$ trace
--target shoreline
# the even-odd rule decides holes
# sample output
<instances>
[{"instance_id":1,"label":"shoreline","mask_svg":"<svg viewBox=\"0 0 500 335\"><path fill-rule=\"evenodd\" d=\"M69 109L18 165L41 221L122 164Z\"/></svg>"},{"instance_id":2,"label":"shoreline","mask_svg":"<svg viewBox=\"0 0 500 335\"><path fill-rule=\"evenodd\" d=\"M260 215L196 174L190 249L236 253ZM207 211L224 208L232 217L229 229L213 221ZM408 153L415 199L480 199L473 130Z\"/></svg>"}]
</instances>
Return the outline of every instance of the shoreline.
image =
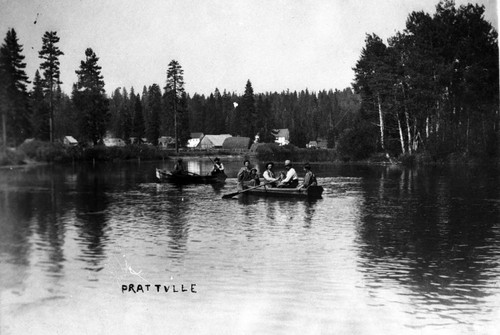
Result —
<instances>
[{"instance_id":1,"label":"shoreline","mask_svg":"<svg viewBox=\"0 0 500 335\"><path fill-rule=\"evenodd\" d=\"M288 159L297 164L309 163L313 165L325 164L330 165L361 165L403 167L434 166L500 166L500 158L495 156L489 157L470 157L465 154L455 153L442 158L433 157L424 152L408 156L402 155L396 158L390 156L383 152L376 153L367 158L357 160L345 159L340 158L334 149L311 149L299 148L291 146L279 147L272 145L261 145L262 150L241 149L233 150L218 148L196 150L182 149L178 152L173 149L161 149L154 147L133 145L122 147L106 147L102 146L89 148L69 147L49 144L45 142L38 141L29 143L16 149L12 148L4 155L0 154L0 170L29 168L34 166L84 163L109 162L154 161L173 161L179 158L188 159L204 159L213 161L217 157L223 160L231 161L248 159L262 162L271 161L277 163Z\"/></svg>"}]
</instances>

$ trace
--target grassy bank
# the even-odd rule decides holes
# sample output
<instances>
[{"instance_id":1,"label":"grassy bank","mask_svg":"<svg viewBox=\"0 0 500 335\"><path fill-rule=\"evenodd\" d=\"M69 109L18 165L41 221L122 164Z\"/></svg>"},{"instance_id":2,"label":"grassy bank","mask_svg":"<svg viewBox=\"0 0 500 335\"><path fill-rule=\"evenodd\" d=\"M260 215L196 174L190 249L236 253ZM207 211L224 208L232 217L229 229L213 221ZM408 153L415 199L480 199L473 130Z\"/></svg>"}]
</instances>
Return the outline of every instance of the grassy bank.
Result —
<instances>
[{"instance_id":1,"label":"grassy bank","mask_svg":"<svg viewBox=\"0 0 500 335\"><path fill-rule=\"evenodd\" d=\"M291 160L297 162L333 162L338 160L338 158L335 150L331 149L311 149L299 148L292 145L280 146L273 144L263 144L256 149L257 159L264 161L280 161Z\"/></svg>"},{"instance_id":2,"label":"grassy bank","mask_svg":"<svg viewBox=\"0 0 500 335\"><path fill-rule=\"evenodd\" d=\"M337 162L369 164L388 164L399 163L405 166L484 164L500 165L500 161L498 157L479 158L464 154L451 154L445 157L436 157L426 152L422 152L410 155L402 155L396 158L387 158L386 153L376 153L362 160L354 160L349 156L339 154L335 149L312 149L298 148L292 145L280 146L273 144L261 144L255 150L226 150L222 149L200 150L189 150L183 149L177 154L174 149L165 150L146 145L129 145L122 147L112 147L98 146L86 148L78 147L69 147L59 143L52 143L40 141L32 141L23 144L17 148L9 148L4 152L0 152L0 166L20 165L33 162L46 163L59 163L85 161L114 161L138 159L143 160L161 160L176 156L191 157L209 157L213 159L218 157L241 156L247 158L254 157L261 161L267 161L282 162L288 159L297 162Z\"/></svg>"},{"instance_id":3,"label":"grassy bank","mask_svg":"<svg viewBox=\"0 0 500 335\"><path fill-rule=\"evenodd\" d=\"M25 164L32 161L39 162L56 163L60 163L80 161L107 161L136 159L147 160L160 160L168 157L168 153L155 147L144 145L130 145L122 147L112 147L98 146L86 148L77 146L73 147L69 147L59 143L52 143L34 140L30 142L24 143L15 149L11 148L4 153L0 153L0 166Z\"/></svg>"}]
</instances>

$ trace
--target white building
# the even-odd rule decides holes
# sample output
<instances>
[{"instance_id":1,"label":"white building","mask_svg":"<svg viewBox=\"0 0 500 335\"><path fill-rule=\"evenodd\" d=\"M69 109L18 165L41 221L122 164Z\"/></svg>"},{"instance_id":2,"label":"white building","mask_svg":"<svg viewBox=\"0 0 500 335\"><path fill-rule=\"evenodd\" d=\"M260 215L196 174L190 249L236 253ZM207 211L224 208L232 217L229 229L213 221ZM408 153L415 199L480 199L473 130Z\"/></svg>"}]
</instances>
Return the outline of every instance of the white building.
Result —
<instances>
[{"instance_id":1,"label":"white building","mask_svg":"<svg viewBox=\"0 0 500 335\"><path fill-rule=\"evenodd\" d=\"M289 144L289 137L290 139L289 129L285 128L286 129L274 129L272 132L272 133L275 137L275 143L279 144L281 146Z\"/></svg>"},{"instance_id":2,"label":"white building","mask_svg":"<svg viewBox=\"0 0 500 335\"><path fill-rule=\"evenodd\" d=\"M187 147L189 148L193 148L197 147L204 135L203 133L199 132L194 132L196 133L191 133L191 137L188 141Z\"/></svg>"},{"instance_id":3,"label":"white building","mask_svg":"<svg viewBox=\"0 0 500 335\"><path fill-rule=\"evenodd\" d=\"M105 146L108 147L122 147L126 145L126 144L122 139L118 138L105 138L103 141Z\"/></svg>"},{"instance_id":4,"label":"white building","mask_svg":"<svg viewBox=\"0 0 500 335\"><path fill-rule=\"evenodd\" d=\"M71 146L75 146L79 143L78 142L74 137L70 136L65 136L63 139L64 146L65 145Z\"/></svg>"}]
</instances>

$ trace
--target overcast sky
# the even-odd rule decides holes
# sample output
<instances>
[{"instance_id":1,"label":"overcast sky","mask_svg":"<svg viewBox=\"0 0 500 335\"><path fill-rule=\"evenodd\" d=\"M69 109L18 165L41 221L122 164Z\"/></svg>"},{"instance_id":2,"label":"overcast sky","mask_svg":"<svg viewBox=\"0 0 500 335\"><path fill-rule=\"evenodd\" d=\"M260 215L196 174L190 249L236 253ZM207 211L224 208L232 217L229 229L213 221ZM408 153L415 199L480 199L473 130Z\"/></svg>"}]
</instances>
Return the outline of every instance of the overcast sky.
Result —
<instances>
[{"instance_id":1,"label":"overcast sky","mask_svg":"<svg viewBox=\"0 0 500 335\"><path fill-rule=\"evenodd\" d=\"M249 78L256 93L275 91L308 89L312 91L349 88L353 80L353 68L360 55L366 33L375 33L385 40L403 29L409 13L422 10L434 14L437 0L244 0L139 0L0 0L0 31L2 44L8 28L15 28L26 59L28 76L32 79L40 63L37 52L41 49L43 33L56 30L60 38L59 47L66 55L60 57L63 91L69 94L73 83L77 80L75 72L84 58L84 50L90 46L97 54L108 94L118 87L133 88L140 93L144 85L159 84L163 89L166 81L166 70L171 59L178 60L184 70L185 89L189 93L209 94L217 88L241 94ZM482 0L473 3L485 4L486 10L485 18L498 30L497 7L496 0ZM469 1L456 0L458 6Z\"/></svg>"}]
</instances>

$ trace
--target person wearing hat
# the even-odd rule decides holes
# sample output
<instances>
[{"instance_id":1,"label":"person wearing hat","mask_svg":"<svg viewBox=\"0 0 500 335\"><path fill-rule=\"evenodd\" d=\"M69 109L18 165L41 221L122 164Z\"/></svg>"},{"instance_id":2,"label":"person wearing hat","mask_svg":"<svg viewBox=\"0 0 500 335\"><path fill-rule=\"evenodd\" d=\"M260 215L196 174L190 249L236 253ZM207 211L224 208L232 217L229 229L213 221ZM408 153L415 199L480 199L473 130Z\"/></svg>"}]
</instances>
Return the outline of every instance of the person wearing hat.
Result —
<instances>
[{"instance_id":1,"label":"person wearing hat","mask_svg":"<svg viewBox=\"0 0 500 335\"><path fill-rule=\"evenodd\" d=\"M178 158L177 162L174 166L174 170L173 173L176 174L187 174L187 172L184 167L182 158Z\"/></svg>"},{"instance_id":2,"label":"person wearing hat","mask_svg":"<svg viewBox=\"0 0 500 335\"><path fill-rule=\"evenodd\" d=\"M281 182L278 186L278 187L289 188L296 188L298 185L298 176L294 168L293 168L290 160L286 160L285 162L286 176Z\"/></svg>"},{"instance_id":3,"label":"person wearing hat","mask_svg":"<svg viewBox=\"0 0 500 335\"><path fill-rule=\"evenodd\" d=\"M258 171L256 168L252 168L250 174L250 184L251 186L255 186L260 185L260 180L259 176Z\"/></svg>"},{"instance_id":4,"label":"person wearing hat","mask_svg":"<svg viewBox=\"0 0 500 335\"><path fill-rule=\"evenodd\" d=\"M238 188L239 190L243 190L249 186L254 186L252 180L251 176L250 161L245 159L243 163L244 165L239 171L237 174L237 178L238 184L237 182Z\"/></svg>"},{"instance_id":5,"label":"person wearing hat","mask_svg":"<svg viewBox=\"0 0 500 335\"><path fill-rule=\"evenodd\" d=\"M266 169L263 174L263 177L266 183L269 183L270 186L275 187L277 186L277 182L279 181L279 178L276 178L274 173L272 170L274 166L274 163L270 162L266 164Z\"/></svg>"},{"instance_id":6,"label":"person wearing hat","mask_svg":"<svg viewBox=\"0 0 500 335\"><path fill-rule=\"evenodd\" d=\"M304 188L306 189L311 186L317 186L317 182L315 174L311 171L311 167L309 163L305 163L304 168L303 166L305 173L304 181L302 184L299 188L300 189Z\"/></svg>"},{"instance_id":7,"label":"person wearing hat","mask_svg":"<svg viewBox=\"0 0 500 335\"><path fill-rule=\"evenodd\" d=\"M212 175L223 174L224 174L224 165L221 163L219 158L217 156L214 160L214 165L213 169L211 173Z\"/></svg>"}]
</instances>

